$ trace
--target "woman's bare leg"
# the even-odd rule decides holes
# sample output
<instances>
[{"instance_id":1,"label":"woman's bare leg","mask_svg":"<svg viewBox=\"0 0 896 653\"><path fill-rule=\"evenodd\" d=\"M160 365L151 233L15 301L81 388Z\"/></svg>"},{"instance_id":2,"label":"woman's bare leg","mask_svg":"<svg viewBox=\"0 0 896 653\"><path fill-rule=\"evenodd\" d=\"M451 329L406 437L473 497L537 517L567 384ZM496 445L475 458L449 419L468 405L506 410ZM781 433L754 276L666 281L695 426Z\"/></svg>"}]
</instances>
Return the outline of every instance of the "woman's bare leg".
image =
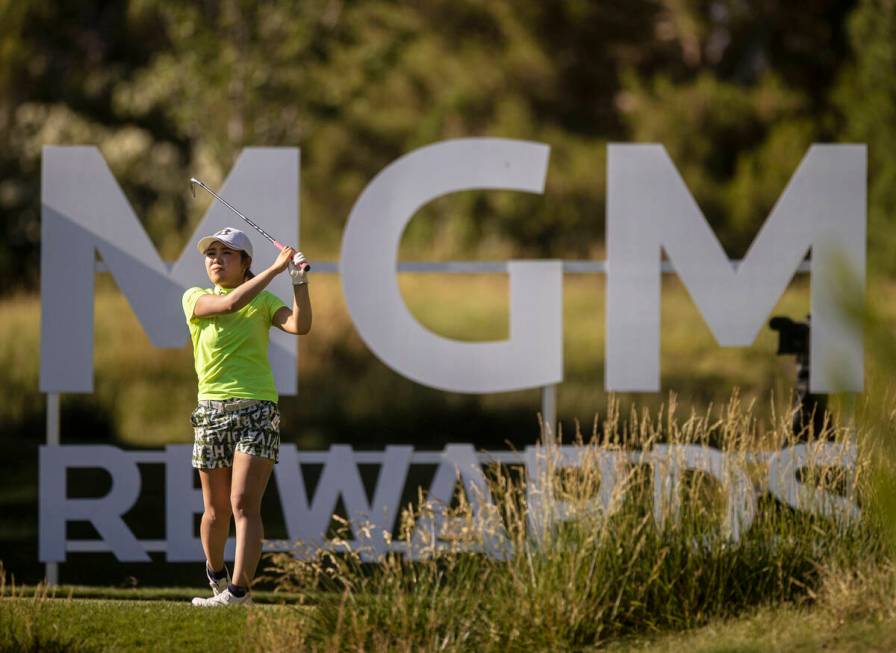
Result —
<instances>
[{"instance_id":1,"label":"woman's bare leg","mask_svg":"<svg viewBox=\"0 0 896 653\"><path fill-rule=\"evenodd\" d=\"M209 565L215 571L220 571L224 566L224 550L229 531L231 512L231 468L220 468L216 469L199 470L202 488L204 507L200 530L202 545Z\"/></svg>"},{"instance_id":2,"label":"woman's bare leg","mask_svg":"<svg viewBox=\"0 0 896 653\"><path fill-rule=\"evenodd\" d=\"M249 589L253 580L261 554L263 535L263 528L260 512L262 499L274 464L272 460L236 451L234 459L230 499L236 527L236 546L233 583Z\"/></svg>"}]
</instances>

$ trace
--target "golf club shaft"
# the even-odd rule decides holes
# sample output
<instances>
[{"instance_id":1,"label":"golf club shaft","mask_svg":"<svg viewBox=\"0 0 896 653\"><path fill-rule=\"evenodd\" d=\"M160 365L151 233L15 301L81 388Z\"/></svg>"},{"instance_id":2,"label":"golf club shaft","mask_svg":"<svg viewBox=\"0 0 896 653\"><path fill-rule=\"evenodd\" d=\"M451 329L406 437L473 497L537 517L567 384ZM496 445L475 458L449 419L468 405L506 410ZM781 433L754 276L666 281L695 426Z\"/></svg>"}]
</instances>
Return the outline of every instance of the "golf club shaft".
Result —
<instances>
[{"instance_id":1,"label":"golf club shaft","mask_svg":"<svg viewBox=\"0 0 896 653\"><path fill-rule=\"evenodd\" d=\"M201 181L195 178L191 178L190 182L199 186L208 192L260 233L264 237L276 247L281 250L286 246L275 239L257 224L243 214L228 202L221 197ZM310 265L304 262L303 266L305 270L310 270Z\"/></svg>"}]
</instances>

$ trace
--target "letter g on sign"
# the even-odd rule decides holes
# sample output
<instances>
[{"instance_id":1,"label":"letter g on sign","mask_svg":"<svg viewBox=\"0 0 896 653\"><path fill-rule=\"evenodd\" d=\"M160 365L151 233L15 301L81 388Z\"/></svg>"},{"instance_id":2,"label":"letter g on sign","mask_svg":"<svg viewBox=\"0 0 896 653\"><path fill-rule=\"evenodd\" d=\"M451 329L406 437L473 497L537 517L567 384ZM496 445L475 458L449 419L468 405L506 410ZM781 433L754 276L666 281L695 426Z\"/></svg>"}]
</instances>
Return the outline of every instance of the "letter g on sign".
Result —
<instances>
[{"instance_id":1,"label":"letter g on sign","mask_svg":"<svg viewBox=\"0 0 896 653\"><path fill-rule=\"evenodd\" d=\"M374 354L396 371L424 385L452 392L485 393L519 390L562 382L562 263L558 261L510 261L510 339L497 342L462 342L442 337L424 328L410 313L401 296L396 271L398 250L403 230L416 211L432 199L454 192L481 189L499 189L543 193L549 150L545 144L502 139L461 139L437 143L414 151L391 163L370 182L353 208L344 232L340 262L340 272L347 305L361 337Z\"/></svg>"}]
</instances>

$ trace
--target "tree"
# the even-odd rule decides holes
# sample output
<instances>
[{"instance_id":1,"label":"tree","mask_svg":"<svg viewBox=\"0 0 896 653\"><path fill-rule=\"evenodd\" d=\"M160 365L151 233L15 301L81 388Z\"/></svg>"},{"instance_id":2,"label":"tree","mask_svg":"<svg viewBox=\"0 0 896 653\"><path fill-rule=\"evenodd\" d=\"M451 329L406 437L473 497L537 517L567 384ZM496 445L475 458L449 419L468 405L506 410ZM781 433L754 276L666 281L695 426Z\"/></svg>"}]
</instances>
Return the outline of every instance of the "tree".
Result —
<instances>
[{"instance_id":1,"label":"tree","mask_svg":"<svg viewBox=\"0 0 896 653\"><path fill-rule=\"evenodd\" d=\"M850 39L854 58L844 70L834 96L844 121L843 139L868 144L869 168L869 260L872 271L890 274L896 273L896 228L893 221L896 214L896 161L893 156L896 146L896 78L893 73L896 69L896 3L892 0L863 0L849 22Z\"/></svg>"}]
</instances>

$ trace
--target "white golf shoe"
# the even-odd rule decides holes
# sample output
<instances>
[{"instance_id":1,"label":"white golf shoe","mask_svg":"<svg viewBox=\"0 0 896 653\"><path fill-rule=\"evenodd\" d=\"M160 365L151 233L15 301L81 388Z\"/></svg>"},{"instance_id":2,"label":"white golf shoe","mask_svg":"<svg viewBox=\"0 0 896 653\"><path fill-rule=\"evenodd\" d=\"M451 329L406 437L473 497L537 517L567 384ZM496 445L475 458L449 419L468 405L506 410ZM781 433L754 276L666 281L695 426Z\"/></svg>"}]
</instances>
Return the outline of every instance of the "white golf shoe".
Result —
<instances>
[{"instance_id":1,"label":"white golf shoe","mask_svg":"<svg viewBox=\"0 0 896 653\"><path fill-rule=\"evenodd\" d=\"M246 593L243 597L236 597L227 588L210 598L205 598L197 597L192 599L192 605L199 607L219 607L242 606L247 606L253 604L250 593Z\"/></svg>"},{"instance_id":2,"label":"white golf shoe","mask_svg":"<svg viewBox=\"0 0 896 653\"><path fill-rule=\"evenodd\" d=\"M231 579L228 568L225 563L224 569L225 573L225 577L220 579L215 579L212 574L207 564L206 566L207 579L214 595L217 595L227 589Z\"/></svg>"}]
</instances>

